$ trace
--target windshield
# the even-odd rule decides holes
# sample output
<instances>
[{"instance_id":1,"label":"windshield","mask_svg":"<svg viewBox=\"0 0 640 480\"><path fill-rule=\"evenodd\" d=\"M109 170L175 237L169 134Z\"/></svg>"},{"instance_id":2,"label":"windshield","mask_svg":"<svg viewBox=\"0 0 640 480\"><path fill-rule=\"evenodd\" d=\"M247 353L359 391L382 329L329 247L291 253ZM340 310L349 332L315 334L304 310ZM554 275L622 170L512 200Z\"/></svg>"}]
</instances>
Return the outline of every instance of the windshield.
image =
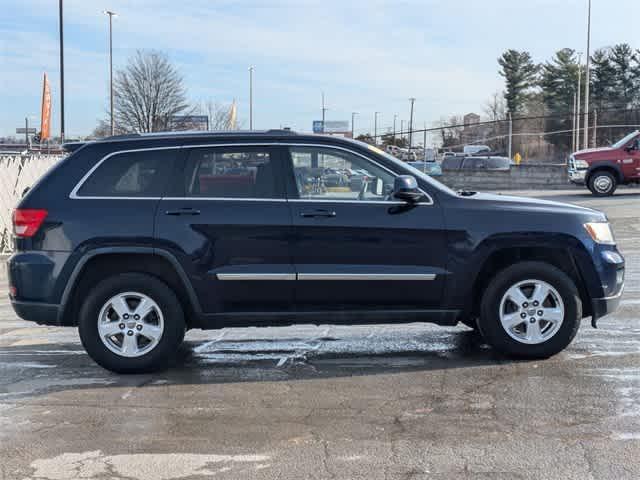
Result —
<instances>
[{"instance_id":1,"label":"windshield","mask_svg":"<svg viewBox=\"0 0 640 480\"><path fill-rule=\"evenodd\" d=\"M631 140L637 135L640 133L639 131L636 131L629 134L614 144L613 143L612 148L618 149L623 147Z\"/></svg>"},{"instance_id":2,"label":"windshield","mask_svg":"<svg viewBox=\"0 0 640 480\"><path fill-rule=\"evenodd\" d=\"M367 146L367 148L384 157L388 160L396 165L401 167L406 170L411 174L416 177L424 180L435 187L452 195L459 195L455 191L416 168L405 162L400 161L395 157L374 146L361 142L357 142Z\"/></svg>"}]
</instances>

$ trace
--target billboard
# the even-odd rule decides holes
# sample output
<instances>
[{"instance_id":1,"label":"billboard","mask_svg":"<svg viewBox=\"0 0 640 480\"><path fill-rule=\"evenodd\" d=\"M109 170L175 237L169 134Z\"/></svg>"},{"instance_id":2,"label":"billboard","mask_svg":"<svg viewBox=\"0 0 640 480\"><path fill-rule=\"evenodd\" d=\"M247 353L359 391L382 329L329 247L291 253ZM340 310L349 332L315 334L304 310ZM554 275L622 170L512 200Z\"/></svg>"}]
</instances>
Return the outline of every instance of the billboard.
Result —
<instances>
[{"instance_id":1,"label":"billboard","mask_svg":"<svg viewBox=\"0 0 640 480\"><path fill-rule=\"evenodd\" d=\"M173 131L198 130L206 131L209 127L209 119L207 115L174 115L170 117L169 129Z\"/></svg>"},{"instance_id":2,"label":"billboard","mask_svg":"<svg viewBox=\"0 0 640 480\"><path fill-rule=\"evenodd\" d=\"M350 121L329 121L315 120L312 125L313 133L336 134L343 134L350 133Z\"/></svg>"}]
</instances>

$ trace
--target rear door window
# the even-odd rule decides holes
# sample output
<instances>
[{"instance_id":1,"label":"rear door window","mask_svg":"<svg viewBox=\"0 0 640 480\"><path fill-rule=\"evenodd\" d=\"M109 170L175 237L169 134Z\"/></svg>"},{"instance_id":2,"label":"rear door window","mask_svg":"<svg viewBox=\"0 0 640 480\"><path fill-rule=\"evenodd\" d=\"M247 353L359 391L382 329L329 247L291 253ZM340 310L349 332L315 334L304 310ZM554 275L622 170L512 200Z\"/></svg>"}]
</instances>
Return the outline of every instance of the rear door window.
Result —
<instances>
[{"instance_id":1,"label":"rear door window","mask_svg":"<svg viewBox=\"0 0 640 480\"><path fill-rule=\"evenodd\" d=\"M192 149L189 153L185 169L184 188L185 196L190 197L233 199L267 199L284 198L278 181L276 163L274 156L273 149L268 147L213 147Z\"/></svg>"},{"instance_id":2,"label":"rear door window","mask_svg":"<svg viewBox=\"0 0 640 480\"><path fill-rule=\"evenodd\" d=\"M161 197L173 168L177 150L173 149L161 150L135 151L118 153L105 159L91 174L87 180L81 185L77 192L78 197L101 197L154 198Z\"/></svg>"}]
</instances>

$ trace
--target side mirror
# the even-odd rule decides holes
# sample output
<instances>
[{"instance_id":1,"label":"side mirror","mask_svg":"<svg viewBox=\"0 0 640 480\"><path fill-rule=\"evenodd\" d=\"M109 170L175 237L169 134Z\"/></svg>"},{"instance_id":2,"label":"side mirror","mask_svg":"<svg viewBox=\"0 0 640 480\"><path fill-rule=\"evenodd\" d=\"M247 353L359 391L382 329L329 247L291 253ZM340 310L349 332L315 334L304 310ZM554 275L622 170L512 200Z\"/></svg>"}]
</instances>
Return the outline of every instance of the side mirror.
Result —
<instances>
[{"instance_id":1,"label":"side mirror","mask_svg":"<svg viewBox=\"0 0 640 480\"><path fill-rule=\"evenodd\" d=\"M394 182L393 197L409 203L415 203L423 198L423 194L419 189L415 177L408 175L402 175L395 178Z\"/></svg>"}]
</instances>

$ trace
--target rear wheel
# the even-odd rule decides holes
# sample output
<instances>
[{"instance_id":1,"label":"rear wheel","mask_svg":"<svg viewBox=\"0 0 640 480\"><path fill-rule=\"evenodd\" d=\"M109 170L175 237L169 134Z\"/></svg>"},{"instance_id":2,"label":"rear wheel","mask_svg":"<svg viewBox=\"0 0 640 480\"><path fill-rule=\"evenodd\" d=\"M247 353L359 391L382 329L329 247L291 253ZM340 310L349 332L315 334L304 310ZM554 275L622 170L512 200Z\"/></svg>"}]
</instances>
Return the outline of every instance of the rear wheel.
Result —
<instances>
[{"instance_id":1,"label":"rear wheel","mask_svg":"<svg viewBox=\"0 0 640 480\"><path fill-rule=\"evenodd\" d=\"M185 327L184 316L180 303L174 292L165 284L155 277L139 273L123 273L106 279L96 285L89 293L80 310L79 331L81 340L90 357L104 368L119 373L144 373L164 369L174 357L178 347L184 338Z\"/></svg>"},{"instance_id":2,"label":"rear wheel","mask_svg":"<svg viewBox=\"0 0 640 480\"><path fill-rule=\"evenodd\" d=\"M590 176L588 182L588 186L591 192L596 196L608 196L613 195L617 187L618 182L616 176L612 173L608 171L597 171Z\"/></svg>"},{"instance_id":3,"label":"rear wheel","mask_svg":"<svg viewBox=\"0 0 640 480\"><path fill-rule=\"evenodd\" d=\"M483 296L481 304L481 314L478 324L483 337L491 346L507 355L524 358L546 358L560 352L570 344L577 332L582 316L582 304L575 284L565 273L553 266L542 262L522 262L507 268L496 275L491 281Z\"/></svg>"}]
</instances>

